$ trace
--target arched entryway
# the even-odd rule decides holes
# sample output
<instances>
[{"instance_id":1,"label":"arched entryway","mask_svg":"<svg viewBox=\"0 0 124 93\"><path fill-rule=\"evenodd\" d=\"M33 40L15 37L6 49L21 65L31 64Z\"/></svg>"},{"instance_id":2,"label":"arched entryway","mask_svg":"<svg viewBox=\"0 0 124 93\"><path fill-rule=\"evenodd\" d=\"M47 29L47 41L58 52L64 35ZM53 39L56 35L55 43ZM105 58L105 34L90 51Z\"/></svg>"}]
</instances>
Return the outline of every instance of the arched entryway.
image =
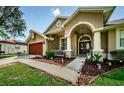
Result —
<instances>
[{"instance_id":1,"label":"arched entryway","mask_svg":"<svg viewBox=\"0 0 124 93\"><path fill-rule=\"evenodd\" d=\"M78 55L84 55L84 56L88 54L89 52L90 54L91 44L91 37L88 35L83 35L79 38L78 43Z\"/></svg>"},{"instance_id":2,"label":"arched entryway","mask_svg":"<svg viewBox=\"0 0 124 93\"><path fill-rule=\"evenodd\" d=\"M73 29L71 32L70 36L71 38L71 49L72 51L71 52L73 56L84 55L88 55L86 54L90 53L92 45L93 45L93 32L90 26L86 24L80 24L78 25L74 28Z\"/></svg>"}]
</instances>

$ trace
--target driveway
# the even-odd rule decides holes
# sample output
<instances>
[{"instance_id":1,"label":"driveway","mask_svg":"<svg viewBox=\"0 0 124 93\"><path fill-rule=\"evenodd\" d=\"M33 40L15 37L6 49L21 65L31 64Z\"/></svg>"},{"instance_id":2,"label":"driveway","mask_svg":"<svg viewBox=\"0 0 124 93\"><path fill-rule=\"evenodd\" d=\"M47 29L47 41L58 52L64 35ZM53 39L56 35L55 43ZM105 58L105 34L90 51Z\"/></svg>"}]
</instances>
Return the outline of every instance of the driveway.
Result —
<instances>
[{"instance_id":1,"label":"driveway","mask_svg":"<svg viewBox=\"0 0 124 93\"><path fill-rule=\"evenodd\" d=\"M78 80L78 76L77 72L70 69L66 67L63 67L56 65L43 62L36 61L31 59L28 59L29 56L22 56L24 57L15 58L1 59L0 60L0 65L4 65L15 62L20 62L26 64L30 66L46 72L53 75L54 76L56 76L66 80L72 82L72 84L76 84L77 78Z\"/></svg>"}]
</instances>

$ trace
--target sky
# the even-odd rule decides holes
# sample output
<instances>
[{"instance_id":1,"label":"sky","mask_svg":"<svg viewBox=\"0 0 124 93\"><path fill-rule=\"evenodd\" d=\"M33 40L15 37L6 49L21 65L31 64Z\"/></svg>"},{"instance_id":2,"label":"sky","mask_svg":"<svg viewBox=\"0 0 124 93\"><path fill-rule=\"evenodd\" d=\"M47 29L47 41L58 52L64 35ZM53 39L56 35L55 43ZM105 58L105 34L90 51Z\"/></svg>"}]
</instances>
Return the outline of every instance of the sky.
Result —
<instances>
[{"instance_id":1,"label":"sky","mask_svg":"<svg viewBox=\"0 0 124 93\"><path fill-rule=\"evenodd\" d=\"M29 30L32 29L36 31L38 31L42 33L44 32L51 23L56 17L57 16L69 16L73 13L75 12L78 7L72 6L59 6L61 7L55 6L24 6L20 7L20 10L24 13L23 15L23 19L25 20L27 28L25 32L25 36L26 36L25 38L21 37L20 39L20 37L16 39L22 40L26 40L26 38L27 38L29 34ZM124 18L124 6L118 6L120 7L116 7L116 8L109 20L110 21L122 18Z\"/></svg>"}]
</instances>

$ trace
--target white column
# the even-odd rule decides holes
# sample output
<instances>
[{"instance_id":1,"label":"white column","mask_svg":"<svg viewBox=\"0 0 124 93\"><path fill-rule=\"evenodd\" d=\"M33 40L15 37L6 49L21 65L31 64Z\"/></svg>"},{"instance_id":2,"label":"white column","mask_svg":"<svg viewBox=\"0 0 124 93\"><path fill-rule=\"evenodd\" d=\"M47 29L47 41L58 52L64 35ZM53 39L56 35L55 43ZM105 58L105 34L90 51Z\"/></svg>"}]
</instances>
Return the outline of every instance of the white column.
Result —
<instances>
[{"instance_id":1,"label":"white column","mask_svg":"<svg viewBox=\"0 0 124 93\"><path fill-rule=\"evenodd\" d=\"M71 49L71 38L69 37L67 37L67 51L70 51Z\"/></svg>"},{"instance_id":2,"label":"white column","mask_svg":"<svg viewBox=\"0 0 124 93\"><path fill-rule=\"evenodd\" d=\"M93 43L94 47L93 50L93 54L97 54L102 55L102 58L99 60L103 61L103 49L101 49L101 33L99 32L95 32L94 35L94 45Z\"/></svg>"},{"instance_id":3,"label":"white column","mask_svg":"<svg viewBox=\"0 0 124 93\"><path fill-rule=\"evenodd\" d=\"M94 35L94 49L92 50L101 50L101 36L100 32L95 32Z\"/></svg>"},{"instance_id":4,"label":"white column","mask_svg":"<svg viewBox=\"0 0 124 93\"><path fill-rule=\"evenodd\" d=\"M43 47L43 56L47 55L46 54L47 48L47 42L48 41L44 40Z\"/></svg>"},{"instance_id":5,"label":"white column","mask_svg":"<svg viewBox=\"0 0 124 93\"><path fill-rule=\"evenodd\" d=\"M71 49L71 37L69 37L71 36L67 37L67 48L66 53L66 57L71 58L72 57L71 54L72 50Z\"/></svg>"}]
</instances>

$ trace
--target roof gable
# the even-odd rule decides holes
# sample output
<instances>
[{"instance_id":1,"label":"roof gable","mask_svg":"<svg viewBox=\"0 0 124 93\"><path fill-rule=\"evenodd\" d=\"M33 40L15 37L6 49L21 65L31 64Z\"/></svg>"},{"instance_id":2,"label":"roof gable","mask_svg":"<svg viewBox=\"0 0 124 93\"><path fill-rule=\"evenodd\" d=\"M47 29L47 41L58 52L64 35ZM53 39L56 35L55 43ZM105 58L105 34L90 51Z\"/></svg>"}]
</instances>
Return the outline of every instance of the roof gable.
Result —
<instances>
[{"instance_id":1,"label":"roof gable","mask_svg":"<svg viewBox=\"0 0 124 93\"><path fill-rule=\"evenodd\" d=\"M82 7L78 8L65 22L64 21L64 25L65 25L71 20L80 12L102 12L104 17L104 23L106 23L111 15L115 8L116 7Z\"/></svg>"},{"instance_id":2,"label":"roof gable","mask_svg":"<svg viewBox=\"0 0 124 93\"><path fill-rule=\"evenodd\" d=\"M45 35L47 32L55 30L59 28L59 27L56 26L56 22L60 20L62 23L66 20L67 20L68 17L64 16L57 16L49 26L44 32Z\"/></svg>"},{"instance_id":3,"label":"roof gable","mask_svg":"<svg viewBox=\"0 0 124 93\"><path fill-rule=\"evenodd\" d=\"M48 37L39 32L32 30L28 31L30 32L30 34L26 40L25 42L28 42L30 39L32 35L31 33L35 33L40 36L44 38L44 39L48 39Z\"/></svg>"}]
</instances>

